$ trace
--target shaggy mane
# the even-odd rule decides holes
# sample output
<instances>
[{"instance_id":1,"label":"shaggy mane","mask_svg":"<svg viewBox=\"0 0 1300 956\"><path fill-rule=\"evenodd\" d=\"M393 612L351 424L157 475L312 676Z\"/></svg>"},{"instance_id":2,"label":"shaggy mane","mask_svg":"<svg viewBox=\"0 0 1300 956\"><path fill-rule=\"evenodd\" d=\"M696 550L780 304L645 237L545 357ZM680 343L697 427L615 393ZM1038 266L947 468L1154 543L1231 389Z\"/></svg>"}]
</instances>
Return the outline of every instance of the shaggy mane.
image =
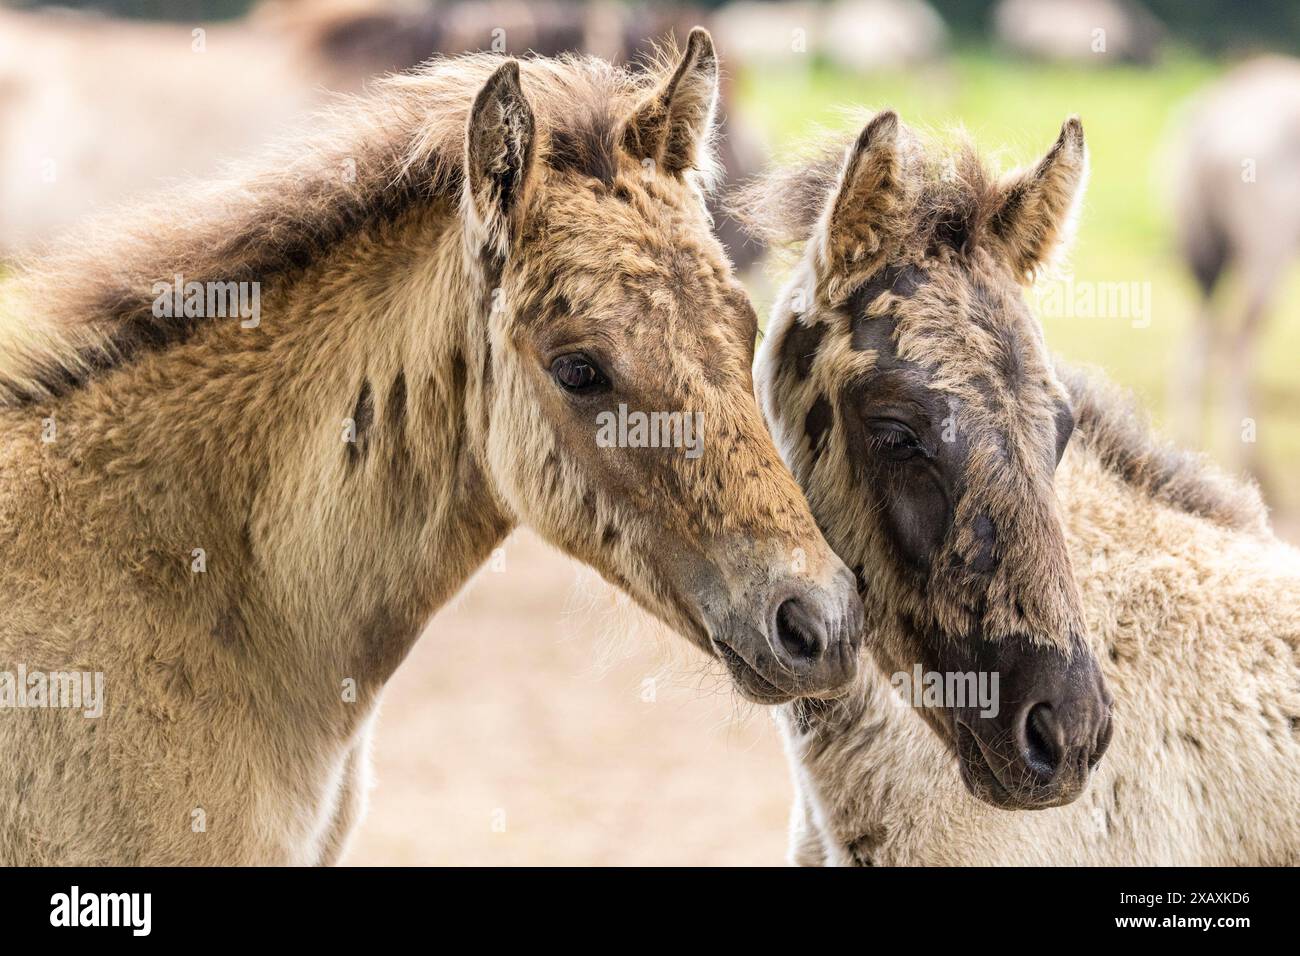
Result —
<instances>
[{"instance_id":1,"label":"shaggy mane","mask_svg":"<svg viewBox=\"0 0 1300 956\"><path fill-rule=\"evenodd\" d=\"M464 131L473 97L506 57L497 53L434 59L415 70L380 79L368 94L343 98L313 119L305 133L288 137L252 163L234 165L219 179L178 185L137 206L97 217L51 248L24 263L0 289L0 408L56 396L85 383L94 372L125 363L135 354L183 340L201 320L153 316L154 284L182 275L186 282L259 282L263 285L309 266L334 245L368 227L395 219L417 204L459 204L463 178ZM665 46L646 70L622 69L594 57L522 58L522 85L536 116L539 160L551 168L604 178L614 169L618 125L670 73L677 51Z\"/></svg>"},{"instance_id":2,"label":"shaggy mane","mask_svg":"<svg viewBox=\"0 0 1300 956\"><path fill-rule=\"evenodd\" d=\"M1057 361L1057 373L1070 393L1076 420L1076 435L1108 470L1151 499L1229 529L1260 533L1267 530L1267 510L1256 485L1229 477L1203 455L1179 448L1158 435L1127 394L1097 374Z\"/></svg>"}]
</instances>

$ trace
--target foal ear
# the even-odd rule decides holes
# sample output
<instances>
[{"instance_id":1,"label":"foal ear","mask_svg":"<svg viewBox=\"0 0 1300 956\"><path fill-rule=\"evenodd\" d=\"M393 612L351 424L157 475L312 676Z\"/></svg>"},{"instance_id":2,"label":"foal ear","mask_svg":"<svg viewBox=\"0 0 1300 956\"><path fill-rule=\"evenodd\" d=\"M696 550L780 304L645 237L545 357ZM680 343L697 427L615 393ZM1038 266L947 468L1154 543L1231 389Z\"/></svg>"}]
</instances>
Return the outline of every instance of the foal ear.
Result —
<instances>
[{"instance_id":1,"label":"foal ear","mask_svg":"<svg viewBox=\"0 0 1300 956\"><path fill-rule=\"evenodd\" d=\"M999 187L1000 197L989 221L990 230L1007 251L1014 273L1024 282L1031 282L1035 273L1071 238L1088 171L1088 160L1082 126L1077 117L1070 117L1063 125L1057 141L1046 155L1033 167L1009 175Z\"/></svg>"},{"instance_id":2,"label":"foal ear","mask_svg":"<svg viewBox=\"0 0 1300 956\"><path fill-rule=\"evenodd\" d=\"M651 160L666 174L677 176L690 169L703 169L707 172L711 162L707 157L707 144L712 131L719 84L717 60L711 36L702 27L696 27L690 33L685 54L674 72L651 97L639 106L626 123L622 139L624 148L639 161Z\"/></svg>"},{"instance_id":3,"label":"foal ear","mask_svg":"<svg viewBox=\"0 0 1300 956\"><path fill-rule=\"evenodd\" d=\"M822 243L828 276L833 284L849 284L856 268L872 260L880 251L904 198L900 152L898 143L899 121L896 112L887 110L879 113L868 123L848 150L842 166L834 198L824 208L817 232Z\"/></svg>"},{"instance_id":4,"label":"foal ear","mask_svg":"<svg viewBox=\"0 0 1300 956\"><path fill-rule=\"evenodd\" d=\"M492 74L475 98L467 121L465 153L465 192L463 207L470 228L477 238L503 255L507 253L525 202L531 178L535 149L535 124L533 112L522 90L518 60L508 60Z\"/></svg>"}]
</instances>

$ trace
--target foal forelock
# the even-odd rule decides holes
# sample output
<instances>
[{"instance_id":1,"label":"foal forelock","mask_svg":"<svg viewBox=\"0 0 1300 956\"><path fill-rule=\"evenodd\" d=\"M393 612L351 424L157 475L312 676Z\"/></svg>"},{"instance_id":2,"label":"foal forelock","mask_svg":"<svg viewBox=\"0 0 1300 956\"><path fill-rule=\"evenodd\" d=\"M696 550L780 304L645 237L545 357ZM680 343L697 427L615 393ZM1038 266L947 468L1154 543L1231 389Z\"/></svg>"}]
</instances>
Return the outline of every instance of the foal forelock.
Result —
<instances>
[{"instance_id":1,"label":"foal forelock","mask_svg":"<svg viewBox=\"0 0 1300 956\"><path fill-rule=\"evenodd\" d=\"M906 202L894 207L879 225L894 242L908 245L919 254L945 247L966 251L997 235L998 224L991 214L998 196L998 180L987 170L974 147L961 138L941 152L930 153L928 144L908 127L900 129L900 149L904 162L899 184L908 197ZM777 247L798 247L809 240L840 180L845 143L836 141L805 162L779 168L733 192L727 205L750 233Z\"/></svg>"},{"instance_id":2,"label":"foal forelock","mask_svg":"<svg viewBox=\"0 0 1300 956\"><path fill-rule=\"evenodd\" d=\"M0 293L0 405L20 404L64 393L145 351L164 348L188 338L203 320L155 316L156 283L259 283L263 302L291 277L347 243L430 209L451 223L462 192L465 124L475 94L504 58L493 53L432 60L422 68L380 80L368 95L344 98L255 161L230 167L221 180L180 185L131 210L118 210L86 223L60 244L25 262ZM620 121L665 77L674 59L670 49L651 70L630 71L587 56L522 60L522 82L537 117L540 165L551 171L611 182ZM707 175L691 173L688 180L704 188Z\"/></svg>"}]
</instances>

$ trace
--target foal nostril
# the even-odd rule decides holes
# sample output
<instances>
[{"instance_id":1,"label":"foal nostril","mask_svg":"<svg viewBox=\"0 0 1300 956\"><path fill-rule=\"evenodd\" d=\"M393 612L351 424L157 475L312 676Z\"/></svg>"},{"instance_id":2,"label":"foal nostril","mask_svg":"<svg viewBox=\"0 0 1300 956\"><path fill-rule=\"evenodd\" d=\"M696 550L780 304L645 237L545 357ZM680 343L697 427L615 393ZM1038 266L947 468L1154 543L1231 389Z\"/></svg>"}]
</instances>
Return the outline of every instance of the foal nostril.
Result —
<instances>
[{"instance_id":1,"label":"foal nostril","mask_svg":"<svg viewBox=\"0 0 1300 956\"><path fill-rule=\"evenodd\" d=\"M817 628L813 625L809 615L798 599L793 598L787 600L780 605L776 614L776 633L780 646L794 662L814 662L820 657L824 648L824 643Z\"/></svg>"},{"instance_id":2,"label":"foal nostril","mask_svg":"<svg viewBox=\"0 0 1300 956\"><path fill-rule=\"evenodd\" d=\"M1099 762L1109 746L1113 732L1113 720L1108 712L1094 746L1088 757L1087 764L1089 769L1095 767Z\"/></svg>"},{"instance_id":3,"label":"foal nostril","mask_svg":"<svg viewBox=\"0 0 1300 956\"><path fill-rule=\"evenodd\" d=\"M1050 705L1041 703L1033 706L1026 713L1019 741L1022 759L1031 770L1045 779L1050 779L1055 776L1060 764L1063 750L1060 729L1056 722Z\"/></svg>"}]
</instances>

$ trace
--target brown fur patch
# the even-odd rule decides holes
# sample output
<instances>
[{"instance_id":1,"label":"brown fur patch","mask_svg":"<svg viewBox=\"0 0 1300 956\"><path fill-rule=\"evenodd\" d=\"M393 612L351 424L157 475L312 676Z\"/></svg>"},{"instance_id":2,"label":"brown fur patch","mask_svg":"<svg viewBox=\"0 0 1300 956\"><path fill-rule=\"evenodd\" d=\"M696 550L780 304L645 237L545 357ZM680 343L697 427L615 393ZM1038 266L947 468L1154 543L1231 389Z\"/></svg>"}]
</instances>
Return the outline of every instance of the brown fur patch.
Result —
<instances>
[{"instance_id":1,"label":"brown fur patch","mask_svg":"<svg viewBox=\"0 0 1300 956\"><path fill-rule=\"evenodd\" d=\"M404 371L399 371L390 388L385 405L385 415L388 428L391 433L396 434L403 426L407 411L407 385Z\"/></svg>"},{"instance_id":2,"label":"brown fur patch","mask_svg":"<svg viewBox=\"0 0 1300 956\"><path fill-rule=\"evenodd\" d=\"M366 380L362 385L351 416L353 424L353 441L345 443L347 459L350 466L355 466L367 456L370 443L370 431L374 418L374 406L370 383Z\"/></svg>"},{"instance_id":3,"label":"brown fur patch","mask_svg":"<svg viewBox=\"0 0 1300 956\"><path fill-rule=\"evenodd\" d=\"M241 653L247 651L248 641L247 629L242 615L238 607L232 606L222 614L212 629L212 636L221 647L229 651Z\"/></svg>"},{"instance_id":4,"label":"brown fur patch","mask_svg":"<svg viewBox=\"0 0 1300 956\"><path fill-rule=\"evenodd\" d=\"M793 322L782 343L783 368L793 369L800 379L808 378L826 329L824 325L806 325L801 322Z\"/></svg>"},{"instance_id":5,"label":"brown fur patch","mask_svg":"<svg viewBox=\"0 0 1300 956\"><path fill-rule=\"evenodd\" d=\"M622 119L606 107L578 119L569 127L556 129L551 138L551 149L545 162L556 172L569 172L594 179L607 188L612 187L618 171L617 138Z\"/></svg>"},{"instance_id":6,"label":"brown fur patch","mask_svg":"<svg viewBox=\"0 0 1300 956\"><path fill-rule=\"evenodd\" d=\"M823 438L833 424L833 413L831 405L824 396L818 396L811 407L805 419L805 430L808 437L814 461L821 455Z\"/></svg>"}]
</instances>

